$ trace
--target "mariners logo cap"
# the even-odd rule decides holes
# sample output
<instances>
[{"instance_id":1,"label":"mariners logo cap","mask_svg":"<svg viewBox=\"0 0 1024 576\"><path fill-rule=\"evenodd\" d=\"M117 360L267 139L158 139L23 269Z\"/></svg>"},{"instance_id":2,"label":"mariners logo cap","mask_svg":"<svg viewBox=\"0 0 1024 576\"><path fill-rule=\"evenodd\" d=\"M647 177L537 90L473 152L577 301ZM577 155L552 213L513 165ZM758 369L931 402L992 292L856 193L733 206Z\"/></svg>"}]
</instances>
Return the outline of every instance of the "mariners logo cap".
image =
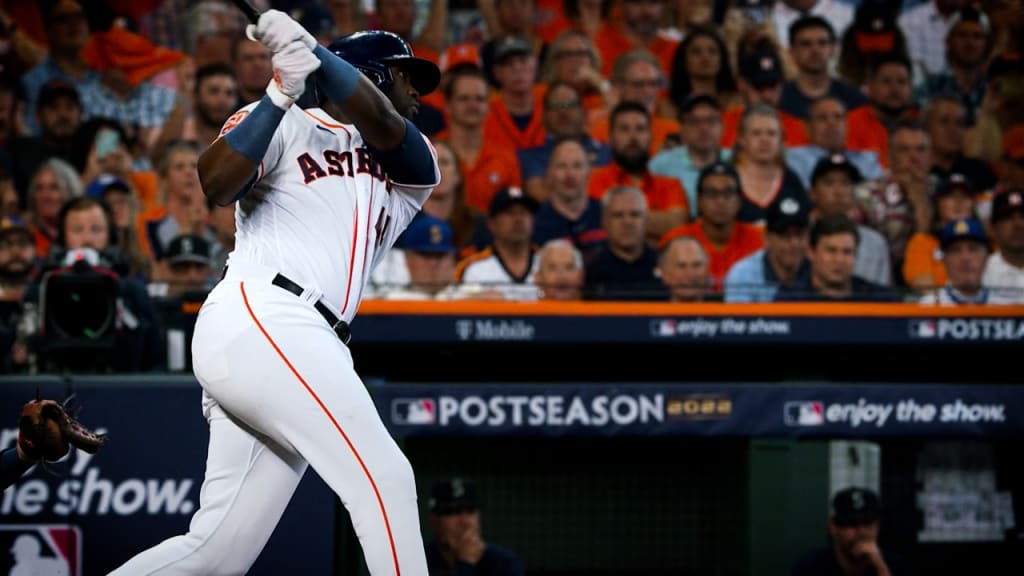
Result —
<instances>
[{"instance_id":1,"label":"mariners logo cap","mask_svg":"<svg viewBox=\"0 0 1024 576\"><path fill-rule=\"evenodd\" d=\"M850 525L866 523L877 521L881 515L881 504L879 496L874 492L865 488L851 487L838 492L833 498L831 506L831 518L838 525Z\"/></svg>"},{"instance_id":2,"label":"mariners logo cap","mask_svg":"<svg viewBox=\"0 0 1024 576\"><path fill-rule=\"evenodd\" d=\"M474 511L478 509L479 503L476 484L471 480L459 477L452 477L436 482L432 487L428 505L430 512L440 515L454 514L465 511Z\"/></svg>"},{"instance_id":3,"label":"mariners logo cap","mask_svg":"<svg viewBox=\"0 0 1024 576\"><path fill-rule=\"evenodd\" d=\"M403 237L401 248L407 251L429 253L452 253L456 251L452 238L452 230L447 222L422 212L408 227Z\"/></svg>"}]
</instances>

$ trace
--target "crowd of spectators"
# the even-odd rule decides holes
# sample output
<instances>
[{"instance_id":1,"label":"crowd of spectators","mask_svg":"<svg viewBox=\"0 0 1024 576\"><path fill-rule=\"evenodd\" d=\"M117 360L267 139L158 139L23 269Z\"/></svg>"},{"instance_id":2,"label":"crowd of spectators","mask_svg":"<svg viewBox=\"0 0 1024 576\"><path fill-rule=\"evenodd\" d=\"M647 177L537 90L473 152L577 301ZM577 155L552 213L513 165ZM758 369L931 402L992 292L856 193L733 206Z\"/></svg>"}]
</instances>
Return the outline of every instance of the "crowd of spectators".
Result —
<instances>
[{"instance_id":1,"label":"crowd of spectators","mask_svg":"<svg viewBox=\"0 0 1024 576\"><path fill-rule=\"evenodd\" d=\"M358 29L381 28L407 38L418 55L439 63L442 87L423 98L417 125L435 143L442 179L421 213L374 273L367 299L618 300L697 302L839 301L1024 304L1024 106L1024 6L1013 0L780 0L776 2L662 0L253 0L257 8L287 10L324 43ZM236 211L206 201L197 173L197 158L238 108L260 97L272 75L269 53L244 35L245 19L229 0L47 0L31 2L0 0L0 339L5 371L46 370L49 362L86 367L105 360L79 345L98 340L121 347L126 370L182 369L189 364L190 322L232 251ZM83 334L70 352L47 336Z\"/></svg>"}]
</instances>

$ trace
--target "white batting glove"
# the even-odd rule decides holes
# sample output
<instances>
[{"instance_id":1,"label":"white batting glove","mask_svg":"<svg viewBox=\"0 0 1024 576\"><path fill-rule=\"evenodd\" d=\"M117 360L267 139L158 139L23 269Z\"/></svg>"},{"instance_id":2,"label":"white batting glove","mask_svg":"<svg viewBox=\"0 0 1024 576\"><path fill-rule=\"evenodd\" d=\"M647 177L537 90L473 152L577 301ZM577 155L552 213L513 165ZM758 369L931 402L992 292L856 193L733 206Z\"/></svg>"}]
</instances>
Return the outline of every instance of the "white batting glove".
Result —
<instances>
[{"instance_id":1,"label":"white batting glove","mask_svg":"<svg viewBox=\"0 0 1024 576\"><path fill-rule=\"evenodd\" d=\"M272 55L273 78L269 84L266 91L273 103L280 108L287 109L303 94L308 76L320 67L321 61L300 41L296 40L288 44Z\"/></svg>"},{"instance_id":2,"label":"white batting glove","mask_svg":"<svg viewBox=\"0 0 1024 576\"><path fill-rule=\"evenodd\" d=\"M310 50L315 49L318 43L314 37L300 24L284 12L277 10L269 10L261 14L256 25L249 24L246 28L246 35L251 39L261 43L274 53L284 49L292 41L300 41Z\"/></svg>"}]
</instances>

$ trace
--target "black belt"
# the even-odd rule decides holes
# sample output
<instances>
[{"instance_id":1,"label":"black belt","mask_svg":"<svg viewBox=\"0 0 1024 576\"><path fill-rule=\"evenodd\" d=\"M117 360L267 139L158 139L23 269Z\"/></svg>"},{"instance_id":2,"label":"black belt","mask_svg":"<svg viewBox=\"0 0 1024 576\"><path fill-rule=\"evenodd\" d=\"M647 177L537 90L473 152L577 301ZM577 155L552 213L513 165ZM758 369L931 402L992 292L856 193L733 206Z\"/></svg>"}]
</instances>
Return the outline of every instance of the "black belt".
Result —
<instances>
[{"instance_id":1,"label":"black belt","mask_svg":"<svg viewBox=\"0 0 1024 576\"><path fill-rule=\"evenodd\" d=\"M348 323L337 317L327 305L321 300L317 300L314 305L315 308L328 323L342 342L347 345L351 339L351 331ZM301 296L305 290L296 283L278 272L272 280L272 284L288 291L297 296Z\"/></svg>"}]
</instances>

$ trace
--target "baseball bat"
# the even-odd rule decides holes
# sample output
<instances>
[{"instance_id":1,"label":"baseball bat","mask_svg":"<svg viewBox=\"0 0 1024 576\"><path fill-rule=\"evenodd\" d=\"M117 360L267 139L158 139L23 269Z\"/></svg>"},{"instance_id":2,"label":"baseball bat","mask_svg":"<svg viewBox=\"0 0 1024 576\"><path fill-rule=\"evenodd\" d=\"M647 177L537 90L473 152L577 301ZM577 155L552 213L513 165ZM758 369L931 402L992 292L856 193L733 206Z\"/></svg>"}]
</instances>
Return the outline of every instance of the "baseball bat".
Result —
<instances>
[{"instance_id":1,"label":"baseball bat","mask_svg":"<svg viewBox=\"0 0 1024 576\"><path fill-rule=\"evenodd\" d=\"M260 14L254 6L247 0L233 0L234 3L242 12L252 24L257 24Z\"/></svg>"}]
</instances>

